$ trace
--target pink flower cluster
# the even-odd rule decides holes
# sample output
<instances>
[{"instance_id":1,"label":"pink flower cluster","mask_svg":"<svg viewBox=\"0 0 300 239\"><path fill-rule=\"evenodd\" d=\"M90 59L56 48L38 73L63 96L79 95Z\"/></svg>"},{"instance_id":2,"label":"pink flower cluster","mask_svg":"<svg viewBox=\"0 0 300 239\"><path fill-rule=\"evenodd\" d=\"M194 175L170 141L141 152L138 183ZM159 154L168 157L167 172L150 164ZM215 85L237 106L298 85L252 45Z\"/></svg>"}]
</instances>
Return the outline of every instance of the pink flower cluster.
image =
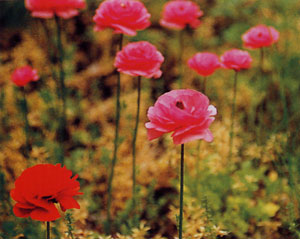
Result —
<instances>
[{"instance_id":1,"label":"pink flower cluster","mask_svg":"<svg viewBox=\"0 0 300 239\"><path fill-rule=\"evenodd\" d=\"M188 66L202 76L208 76L214 74L215 70L221 67L228 69L232 69L236 71L240 71L242 69L247 69L251 67L252 58L251 58L250 54L246 51L241 50L237 49L234 49L227 51L220 58L216 54L207 52L199 53L195 54L193 57L188 60Z\"/></svg>"}]
</instances>

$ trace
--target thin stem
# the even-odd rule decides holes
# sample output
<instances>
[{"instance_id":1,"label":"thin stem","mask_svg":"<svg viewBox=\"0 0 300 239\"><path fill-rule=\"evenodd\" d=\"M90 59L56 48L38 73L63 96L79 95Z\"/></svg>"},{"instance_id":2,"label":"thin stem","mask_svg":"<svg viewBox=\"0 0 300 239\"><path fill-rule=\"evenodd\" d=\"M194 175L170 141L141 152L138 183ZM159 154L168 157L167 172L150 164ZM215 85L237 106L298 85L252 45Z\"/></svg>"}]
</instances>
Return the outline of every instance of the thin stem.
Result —
<instances>
[{"instance_id":1,"label":"thin stem","mask_svg":"<svg viewBox=\"0 0 300 239\"><path fill-rule=\"evenodd\" d=\"M206 85L207 79L206 75L203 79L203 83L202 92L204 94L206 94Z\"/></svg>"},{"instance_id":2,"label":"thin stem","mask_svg":"<svg viewBox=\"0 0 300 239\"><path fill-rule=\"evenodd\" d=\"M48 57L51 64L50 63L50 67L52 75L53 80L55 80L56 84L59 85L59 83L57 81L57 76L54 68L53 67L53 59L54 55L53 46L51 35L49 28L47 26L46 22L44 20L40 20L40 22L45 33L47 45ZM56 91L57 91L58 98L60 98L60 93L59 89L60 87L58 86Z\"/></svg>"},{"instance_id":3,"label":"thin stem","mask_svg":"<svg viewBox=\"0 0 300 239\"><path fill-rule=\"evenodd\" d=\"M47 235L46 239L50 239L50 222L48 221L46 222L47 226Z\"/></svg>"},{"instance_id":4,"label":"thin stem","mask_svg":"<svg viewBox=\"0 0 300 239\"><path fill-rule=\"evenodd\" d=\"M179 88L181 89L183 85L183 59L184 43L184 30L183 30L179 32L179 49L178 66L180 71L178 81Z\"/></svg>"},{"instance_id":5,"label":"thin stem","mask_svg":"<svg viewBox=\"0 0 300 239\"><path fill-rule=\"evenodd\" d=\"M183 210L183 202L184 184L184 144L181 144L181 159L180 180L180 200L179 217L179 239L182 239L182 234Z\"/></svg>"},{"instance_id":6,"label":"thin stem","mask_svg":"<svg viewBox=\"0 0 300 239\"><path fill-rule=\"evenodd\" d=\"M55 20L57 28L57 46L59 54L58 59L60 71L59 78L60 92L60 96L62 103L62 109L59 127L59 133L58 131L59 136L58 138L60 143L64 141L65 140L66 122L66 94L65 77L65 73L63 65L64 53L61 38L61 29L60 25L59 18L58 16L55 16Z\"/></svg>"},{"instance_id":7,"label":"thin stem","mask_svg":"<svg viewBox=\"0 0 300 239\"><path fill-rule=\"evenodd\" d=\"M117 75L117 87L116 106L116 113L115 120L116 124L115 131L114 148L111 169L108 181L108 193L107 212L108 230L109 234L111 230L111 214L110 210L111 210L112 190L112 184L114 173L114 171L117 159L117 153L119 141L119 130L120 112L121 108L120 103L120 92L121 88L120 77L120 72L118 72ZM122 48L123 38L123 34L120 34L119 45L119 50L123 49Z\"/></svg>"},{"instance_id":8,"label":"thin stem","mask_svg":"<svg viewBox=\"0 0 300 239\"><path fill-rule=\"evenodd\" d=\"M199 140L198 141L197 148L196 169L196 179L199 180L200 176L200 162L201 156L200 158L201 146L201 142L203 141ZM198 195L198 189L199 183L195 183L195 195Z\"/></svg>"},{"instance_id":9,"label":"thin stem","mask_svg":"<svg viewBox=\"0 0 300 239\"><path fill-rule=\"evenodd\" d=\"M264 71L264 69L263 71L264 65L264 49L262 46L260 49L260 67L262 75Z\"/></svg>"},{"instance_id":10,"label":"thin stem","mask_svg":"<svg viewBox=\"0 0 300 239\"><path fill-rule=\"evenodd\" d=\"M233 94L232 110L231 119L230 136L229 153L229 160L231 159L232 155L233 142L234 136L234 122L236 106L236 97L237 85L237 81L238 71L235 71L234 81Z\"/></svg>"},{"instance_id":11,"label":"thin stem","mask_svg":"<svg viewBox=\"0 0 300 239\"><path fill-rule=\"evenodd\" d=\"M22 108L24 123L25 123L24 130L26 139L25 152L25 156L27 157L29 156L30 146L30 133L31 135L30 129L28 117L28 106L26 98L25 88L23 87L19 88L21 89L23 101Z\"/></svg>"},{"instance_id":12,"label":"thin stem","mask_svg":"<svg viewBox=\"0 0 300 239\"><path fill-rule=\"evenodd\" d=\"M138 88L137 105L137 109L136 118L135 127L133 135L132 148L132 160L133 158L132 164L133 162L132 171L132 179L133 183L132 190L132 194L133 208L135 208L136 190L136 142L138 131L139 117L140 111L140 107L141 89L141 76L138 76Z\"/></svg>"}]
</instances>

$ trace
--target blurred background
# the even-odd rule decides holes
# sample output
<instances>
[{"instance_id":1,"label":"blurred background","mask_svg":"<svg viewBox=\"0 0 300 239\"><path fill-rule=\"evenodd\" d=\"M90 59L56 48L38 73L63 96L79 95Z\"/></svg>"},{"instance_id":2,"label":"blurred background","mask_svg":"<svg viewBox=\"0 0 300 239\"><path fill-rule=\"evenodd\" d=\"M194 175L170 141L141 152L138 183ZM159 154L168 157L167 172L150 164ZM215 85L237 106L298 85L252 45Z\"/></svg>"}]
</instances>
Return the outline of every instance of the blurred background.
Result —
<instances>
[{"instance_id":1,"label":"blurred background","mask_svg":"<svg viewBox=\"0 0 300 239\"><path fill-rule=\"evenodd\" d=\"M157 0L142 0L151 15L151 26L133 37L125 36L123 45L135 41L145 40L155 45L165 58L162 68L163 74L160 79L142 79L142 92L141 118L137 144L137 161L138 205L133 215L131 199L131 144L136 108L136 78L125 75L121 75L121 140L113 185L112 211L114 224L114 235L118 238L174 238L176 234L179 184L178 180L180 147L175 147L169 135L149 143L144 123L148 121L146 111L162 93L178 88L176 80L183 69L183 87L200 90L203 79L186 66L186 61L197 52L208 51L220 55L232 48L243 48L241 37L249 28L259 24L271 25L280 32L279 42L265 49L263 69L260 67L260 50L249 50L254 62L250 69L239 73L233 158L228 159L232 92L234 71L221 69L207 79L206 94L219 113L211 127L214 138L213 143L193 142L186 144L186 155L184 225L185 238L232 238L279 239L300 238L299 212L300 194L299 182L300 176L299 122L300 118L300 72L299 68L300 54L299 39L300 23L300 2L296 0L194 0L204 13L201 26L195 30L184 30L183 66L178 65L180 31L165 29L159 25L162 8L167 1ZM63 154L65 166L78 175L83 195L78 198L81 209L72 211L53 223L53 238L70 238L67 232L72 229L75 238L101 238L105 231L108 174L113 151L115 102L115 94L117 78L113 64L119 37L110 30L95 32L92 18L101 1L87 0L87 7L76 17L62 21L62 40L65 54L64 65L66 73L67 97L67 129L63 151L56 137L59 99L56 90L58 54L55 46L56 32L54 19L45 20L31 17L21 0L1 0L0 5L0 210L0 238L43 238L45 227L41 222L14 217L12 210L14 203L9 194L15 180L25 168L41 163L58 163ZM28 64L39 71L40 80L29 84L25 88L29 111L28 118L33 133L30 152L26 158L24 126L20 91L12 84L10 77L15 68Z\"/></svg>"}]
</instances>

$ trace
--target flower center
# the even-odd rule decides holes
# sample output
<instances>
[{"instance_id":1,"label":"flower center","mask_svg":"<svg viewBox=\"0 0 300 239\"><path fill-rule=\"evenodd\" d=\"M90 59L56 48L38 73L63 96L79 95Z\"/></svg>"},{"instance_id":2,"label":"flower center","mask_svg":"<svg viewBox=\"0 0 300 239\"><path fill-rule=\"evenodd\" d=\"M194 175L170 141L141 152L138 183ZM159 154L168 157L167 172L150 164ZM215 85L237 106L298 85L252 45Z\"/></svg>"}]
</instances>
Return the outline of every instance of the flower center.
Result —
<instances>
[{"instance_id":1,"label":"flower center","mask_svg":"<svg viewBox=\"0 0 300 239\"><path fill-rule=\"evenodd\" d=\"M43 196L42 199L44 199L48 201L53 203L57 203L57 201L54 197L53 199L52 196Z\"/></svg>"},{"instance_id":2,"label":"flower center","mask_svg":"<svg viewBox=\"0 0 300 239\"><path fill-rule=\"evenodd\" d=\"M262 37L262 33L260 31L258 34L258 37Z\"/></svg>"},{"instance_id":3,"label":"flower center","mask_svg":"<svg viewBox=\"0 0 300 239\"><path fill-rule=\"evenodd\" d=\"M176 107L183 110L184 109L185 109L184 105L183 105L182 101L177 101L176 103Z\"/></svg>"}]
</instances>

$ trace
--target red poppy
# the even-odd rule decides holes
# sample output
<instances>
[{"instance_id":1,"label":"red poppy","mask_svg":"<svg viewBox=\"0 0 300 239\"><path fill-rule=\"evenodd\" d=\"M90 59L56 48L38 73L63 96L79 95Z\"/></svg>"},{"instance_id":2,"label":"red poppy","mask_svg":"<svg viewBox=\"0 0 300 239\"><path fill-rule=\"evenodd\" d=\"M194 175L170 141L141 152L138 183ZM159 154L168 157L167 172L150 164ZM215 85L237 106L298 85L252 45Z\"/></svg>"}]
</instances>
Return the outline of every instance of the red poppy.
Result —
<instances>
[{"instance_id":1,"label":"red poppy","mask_svg":"<svg viewBox=\"0 0 300 239\"><path fill-rule=\"evenodd\" d=\"M59 203L61 209L64 211L68 209L75 208L79 209L81 207L74 198L74 196L82 194L79 190L80 186L78 181L76 181L78 175L72 176L72 171L67 169L59 164L55 165L49 164L39 164L24 170L20 176L15 180L15 188L11 190L10 194L13 199L17 202L12 210L17 217L30 217L35 220L44 221L52 221L61 217L54 203Z\"/></svg>"},{"instance_id":2,"label":"red poppy","mask_svg":"<svg viewBox=\"0 0 300 239\"><path fill-rule=\"evenodd\" d=\"M18 86L22 87L26 85L28 83L32 81L37 81L39 78L37 74L37 70L33 69L29 66L22 66L24 67L17 68L13 73L11 77L12 82Z\"/></svg>"},{"instance_id":3,"label":"red poppy","mask_svg":"<svg viewBox=\"0 0 300 239\"><path fill-rule=\"evenodd\" d=\"M149 20L150 16L151 16L148 12L143 3L135 0L107 0L102 2L99 6L93 19L96 23L95 31L100 31L106 28L110 28L114 29L115 33L120 33L132 36L136 35L136 30L142 30L146 28L151 24Z\"/></svg>"},{"instance_id":4,"label":"red poppy","mask_svg":"<svg viewBox=\"0 0 300 239\"><path fill-rule=\"evenodd\" d=\"M156 78L160 77L162 73L160 69L161 64L165 60L161 53L157 50L155 46L145 41L138 42L130 43L123 48L121 52L120 50L117 54L114 65L118 68L118 71L134 76L142 76L148 78L152 78L152 77Z\"/></svg>"},{"instance_id":5,"label":"red poppy","mask_svg":"<svg viewBox=\"0 0 300 239\"><path fill-rule=\"evenodd\" d=\"M55 16L53 15L56 15L63 18L70 18L77 15L78 13L78 9L86 8L85 7L85 1L83 0L25 0L25 4L26 8L32 12L32 16L34 17L45 18L51 18Z\"/></svg>"}]
</instances>

